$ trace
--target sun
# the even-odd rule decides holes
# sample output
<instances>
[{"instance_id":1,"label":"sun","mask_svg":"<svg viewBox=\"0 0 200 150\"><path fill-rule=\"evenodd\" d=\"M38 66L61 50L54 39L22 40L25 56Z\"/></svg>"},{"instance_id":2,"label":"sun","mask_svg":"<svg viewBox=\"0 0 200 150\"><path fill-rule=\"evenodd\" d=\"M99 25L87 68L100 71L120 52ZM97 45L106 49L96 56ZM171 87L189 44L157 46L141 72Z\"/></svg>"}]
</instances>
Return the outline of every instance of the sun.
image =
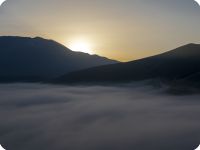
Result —
<instances>
[{"instance_id":1,"label":"sun","mask_svg":"<svg viewBox=\"0 0 200 150\"><path fill-rule=\"evenodd\" d=\"M92 48L91 44L86 40L82 39L76 39L78 40L71 41L69 45L68 44L68 48L74 51L77 51L87 53L92 54L91 48Z\"/></svg>"}]
</instances>

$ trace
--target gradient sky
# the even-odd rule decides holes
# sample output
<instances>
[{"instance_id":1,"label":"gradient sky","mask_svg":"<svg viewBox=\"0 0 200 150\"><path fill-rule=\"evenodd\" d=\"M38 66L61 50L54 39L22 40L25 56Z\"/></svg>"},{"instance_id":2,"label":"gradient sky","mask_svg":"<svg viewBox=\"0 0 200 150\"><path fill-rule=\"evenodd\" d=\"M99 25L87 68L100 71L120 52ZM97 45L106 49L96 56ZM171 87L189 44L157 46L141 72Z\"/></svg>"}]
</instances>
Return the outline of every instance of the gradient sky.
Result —
<instances>
[{"instance_id":1,"label":"gradient sky","mask_svg":"<svg viewBox=\"0 0 200 150\"><path fill-rule=\"evenodd\" d=\"M194 0L7 0L0 8L0 35L36 36L40 36L46 38L55 40L69 47L74 42L81 39L90 45L92 53L123 61L133 60L163 52L188 43L200 43L200 8Z\"/></svg>"}]
</instances>

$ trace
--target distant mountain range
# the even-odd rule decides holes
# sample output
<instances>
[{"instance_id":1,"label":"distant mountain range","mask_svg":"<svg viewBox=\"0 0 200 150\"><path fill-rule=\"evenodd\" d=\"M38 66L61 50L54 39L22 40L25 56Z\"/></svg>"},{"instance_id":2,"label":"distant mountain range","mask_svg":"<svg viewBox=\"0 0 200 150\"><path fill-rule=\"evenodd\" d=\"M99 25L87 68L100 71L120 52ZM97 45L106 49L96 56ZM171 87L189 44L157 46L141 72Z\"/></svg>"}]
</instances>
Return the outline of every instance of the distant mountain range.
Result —
<instances>
[{"instance_id":1,"label":"distant mountain range","mask_svg":"<svg viewBox=\"0 0 200 150\"><path fill-rule=\"evenodd\" d=\"M91 67L109 64L113 64L117 62L117 61L112 60L102 57L95 55L91 55L84 53L78 52L74 52L62 45L52 40L47 40L39 37L33 38L22 37L6 36L2 36L0 39L0 82L4 82L29 81L42 81L58 77L64 74L66 74L72 71L83 69Z\"/></svg>"},{"instance_id":2,"label":"distant mountain range","mask_svg":"<svg viewBox=\"0 0 200 150\"><path fill-rule=\"evenodd\" d=\"M153 79L157 82L166 83L175 86L191 86L200 88L200 44L188 44L162 54L141 59L124 63L119 62L95 55L91 55L79 52L74 52L62 45L52 40L47 40L39 37L33 38L8 36L0 37L0 82L46 82L64 84L100 83L120 83Z\"/></svg>"},{"instance_id":3,"label":"distant mountain range","mask_svg":"<svg viewBox=\"0 0 200 150\"><path fill-rule=\"evenodd\" d=\"M154 56L142 59L124 63L119 63L90 68L78 71L72 72L61 77L55 80L55 82L60 83L94 83L98 82L103 83L109 82L114 83L124 82L137 81L152 79L157 79L160 81L165 82L176 85L189 85L196 86L200 87L200 45L196 44L189 44L184 46L183 46L159 55Z\"/></svg>"}]
</instances>

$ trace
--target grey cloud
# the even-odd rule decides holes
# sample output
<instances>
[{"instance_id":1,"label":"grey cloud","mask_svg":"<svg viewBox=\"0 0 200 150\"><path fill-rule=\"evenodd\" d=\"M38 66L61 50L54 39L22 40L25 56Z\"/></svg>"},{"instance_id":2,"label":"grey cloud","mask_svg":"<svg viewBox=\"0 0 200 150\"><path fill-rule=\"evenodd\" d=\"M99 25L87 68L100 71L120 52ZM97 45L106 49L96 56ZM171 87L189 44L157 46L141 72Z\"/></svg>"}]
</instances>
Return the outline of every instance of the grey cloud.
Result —
<instances>
[{"instance_id":1,"label":"grey cloud","mask_svg":"<svg viewBox=\"0 0 200 150\"><path fill-rule=\"evenodd\" d=\"M0 125L0 143L8 150L99 150L176 150L192 150L196 148L200 142L200 122L199 117L200 109L199 95L181 96L175 96L163 94L162 90L154 89L148 86L118 86L114 87L96 86L82 86L78 87L30 84L6 84L0 86L0 116L1 120Z\"/></svg>"}]
</instances>

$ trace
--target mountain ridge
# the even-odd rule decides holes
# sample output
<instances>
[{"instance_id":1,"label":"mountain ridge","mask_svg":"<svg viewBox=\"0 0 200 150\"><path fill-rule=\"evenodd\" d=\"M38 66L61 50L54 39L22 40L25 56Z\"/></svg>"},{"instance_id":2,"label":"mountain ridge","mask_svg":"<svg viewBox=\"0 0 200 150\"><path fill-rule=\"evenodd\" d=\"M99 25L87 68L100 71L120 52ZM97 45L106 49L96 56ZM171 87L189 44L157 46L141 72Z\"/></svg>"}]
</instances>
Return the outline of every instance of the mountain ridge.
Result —
<instances>
[{"instance_id":1,"label":"mountain ridge","mask_svg":"<svg viewBox=\"0 0 200 150\"><path fill-rule=\"evenodd\" d=\"M180 81L188 77L193 74L200 72L200 44L191 43L186 45L185 45L163 53L157 55L128 62L123 63L119 63L108 65L99 66L70 73L63 76L57 79L56 78L56 82L61 83L82 83L103 82L110 82L114 83L121 82L125 82L138 81L152 79L157 79L173 83ZM191 79L186 82L192 81Z\"/></svg>"},{"instance_id":2,"label":"mountain ridge","mask_svg":"<svg viewBox=\"0 0 200 150\"><path fill-rule=\"evenodd\" d=\"M55 78L72 71L78 70L95 66L116 63L116 61L95 55L91 55L86 53L72 51L68 48L61 44L53 40L49 40L39 37L32 38L30 37L8 36L1 36L0 39L0 82L19 81L25 80L26 81L35 80L33 81Z\"/></svg>"}]
</instances>

